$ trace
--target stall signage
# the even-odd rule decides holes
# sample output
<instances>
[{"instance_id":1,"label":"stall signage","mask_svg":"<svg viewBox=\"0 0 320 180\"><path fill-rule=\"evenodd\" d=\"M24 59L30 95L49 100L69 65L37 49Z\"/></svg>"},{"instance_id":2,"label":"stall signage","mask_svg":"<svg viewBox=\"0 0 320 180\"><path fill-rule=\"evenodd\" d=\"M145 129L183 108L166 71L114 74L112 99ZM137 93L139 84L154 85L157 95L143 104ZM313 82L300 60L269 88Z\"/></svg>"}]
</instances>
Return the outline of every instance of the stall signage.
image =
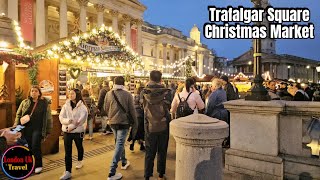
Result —
<instances>
[{"instance_id":1,"label":"stall signage","mask_svg":"<svg viewBox=\"0 0 320 180\"><path fill-rule=\"evenodd\" d=\"M41 92L45 95L51 94L54 90L54 85L51 81L47 80L44 80L40 82L39 85L41 89Z\"/></svg>"},{"instance_id":2,"label":"stall signage","mask_svg":"<svg viewBox=\"0 0 320 180\"><path fill-rule=\"evenodd\" d=\"M101 54L111 52L119 52L120 50L120 48L119 47L112 44L112 42L110 43L107 38L99 38L97 39L91 39L87 42L82 42L78 47L79 49L96 54Z\"/></svg>"}]
</instances>

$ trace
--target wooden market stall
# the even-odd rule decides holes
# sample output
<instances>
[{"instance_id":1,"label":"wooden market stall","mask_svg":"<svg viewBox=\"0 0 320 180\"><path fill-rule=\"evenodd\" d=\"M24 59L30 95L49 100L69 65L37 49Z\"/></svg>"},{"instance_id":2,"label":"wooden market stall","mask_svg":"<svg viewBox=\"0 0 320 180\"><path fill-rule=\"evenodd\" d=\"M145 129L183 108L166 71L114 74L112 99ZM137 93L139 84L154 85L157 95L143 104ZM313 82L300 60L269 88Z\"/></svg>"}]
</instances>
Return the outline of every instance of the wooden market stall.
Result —
<instances>
[{"instance_id":1,"label":"wooden market stall","mask_svg":"<svg viewBox=\"0 0 320 180\"><path fill-rule=\"evenodd\" d=\"M143 64L140 57L129 47L120 38L118 34L112 32L111 28L101 26L101 28L97 29L96 28L89 32L58 40L37 48L32 51L33 55L37 55L42 57L42 60L37 63L37 80L45 97L52 100L51 106L53 114L53 131L43 145L44 154L58 151L58 138L60 134L61 125L58 117L60 107L66 102L68 91L75 87L80 88L86 88L87 83L90 86L96 85L96 87L101 80L112 80L113 77L121 75L125 75L129 80L135 70L143 69ZM80 85L76 83L79 81Z\"/></svg>"}]
</instances>

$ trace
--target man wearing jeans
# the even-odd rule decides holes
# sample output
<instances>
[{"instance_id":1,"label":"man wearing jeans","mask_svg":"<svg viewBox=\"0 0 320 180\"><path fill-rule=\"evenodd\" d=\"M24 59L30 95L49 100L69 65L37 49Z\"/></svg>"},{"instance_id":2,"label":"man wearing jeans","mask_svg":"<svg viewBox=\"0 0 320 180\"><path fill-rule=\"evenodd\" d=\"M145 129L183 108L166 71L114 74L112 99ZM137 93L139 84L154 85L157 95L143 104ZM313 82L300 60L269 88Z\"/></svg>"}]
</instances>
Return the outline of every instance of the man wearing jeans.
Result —
<instances>
[{"instance_id":1,"label":"man wearing jeans","mask_svg":"<svg viewBox=\"0 0 320 180\"><path fill-rule=\"evenodd\" d=\"M112 160L108 177L108 180L113 180L122 179L122 173L116 173L117 166L121 158L122 164L121 169L126 170L131 163L127 160L125 156L125 151L124 147L126 138L128 134L130 126L132 125L134 138L137 130L138 122L136 117L132 95L128 92L124 90L124 78L121 76L115 78L115 85L113 89L106 94L105 99L105 110L108 114L110 125L115 137L116 145L114 155ZM132 117L133 123L128 119L128 115Z\"/></svg>"}]
</instances>

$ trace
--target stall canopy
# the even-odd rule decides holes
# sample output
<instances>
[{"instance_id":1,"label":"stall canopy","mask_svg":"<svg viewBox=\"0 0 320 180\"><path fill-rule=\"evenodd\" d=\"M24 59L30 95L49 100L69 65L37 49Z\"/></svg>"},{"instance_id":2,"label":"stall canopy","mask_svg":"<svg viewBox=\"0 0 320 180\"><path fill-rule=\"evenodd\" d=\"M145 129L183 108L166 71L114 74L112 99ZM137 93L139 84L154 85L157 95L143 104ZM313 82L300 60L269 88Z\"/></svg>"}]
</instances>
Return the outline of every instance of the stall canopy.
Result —
<instances>
[{"instance_id":1,"label":"stall canopy","mask_svg":"<svg viewBox=\"0 0 320 180\"><path fill-rule=\"evenodd\" d=\"M77 35L59 40L55 42L39 47L32 52L34 53L43 55L43 58L50 59L60 59L60 63L65 64L69 64L81 66L94 67L113 67L118 69L122 71L132 72L132 70L143 69L143 63L141 57L130 48L120 37L117 33L113 32L111 27L107 27L103 25L99 28L95 28L88 32Z\"/></svg>"},{"instance_id":2,"label":"stall canopy","mask_svg":"<svg viewBox=\"0 0 320 180\"><path fill-rule=\"evenodd\" d=\"M203 77L193 76L193 77L196 81L197 82L211 82L211 80L216 76L210 75L206 75Z\"/></svg>"}]
</instances>

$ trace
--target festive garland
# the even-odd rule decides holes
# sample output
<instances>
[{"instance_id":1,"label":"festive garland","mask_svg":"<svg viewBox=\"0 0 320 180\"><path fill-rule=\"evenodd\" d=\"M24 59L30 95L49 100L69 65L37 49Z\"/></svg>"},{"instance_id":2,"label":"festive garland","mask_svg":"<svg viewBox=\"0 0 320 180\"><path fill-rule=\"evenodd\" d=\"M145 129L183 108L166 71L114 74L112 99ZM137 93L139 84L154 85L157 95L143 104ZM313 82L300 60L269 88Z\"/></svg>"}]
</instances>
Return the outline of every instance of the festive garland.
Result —
<instances>
[{"instance_id":1,"label":"festive garland","mask_svg":"<svg viewBox=\"0 0 320 180\"><path fill-rule=\"evenodd\" d=\"M89 65L105 66L112 67L117 67L121 69L143 69L143 64L142 60L138 54L134 53L132 49L127 46L120 38L119 35L111 31L111 29L104 26L99 29L94 28L90 33L85 33L79 36L73 36L71 39L65 40L53 46L45 52L45 56L50 59L53 58L58 58L67 59L72 61L76 63L89 63ZM89 52L79 47L84 44L88 45L94 45L88 48L95 48L96 39L104 43L109 43L106 47L111 46L116 48L110 52L101 52L97 53Z\"/></svg>"},{"instance_id":2,"label":"festive garland","mask_svg":"<svg viewBox=\"0 0 320 180\"><path fill-rule=\"evenodd\" d=\"M38 72L38 66L36 63L35 65L29 68L28 71L29 78L31 85L36 85L38 84L37 80Z\"/></svg>"}]
</instances>

